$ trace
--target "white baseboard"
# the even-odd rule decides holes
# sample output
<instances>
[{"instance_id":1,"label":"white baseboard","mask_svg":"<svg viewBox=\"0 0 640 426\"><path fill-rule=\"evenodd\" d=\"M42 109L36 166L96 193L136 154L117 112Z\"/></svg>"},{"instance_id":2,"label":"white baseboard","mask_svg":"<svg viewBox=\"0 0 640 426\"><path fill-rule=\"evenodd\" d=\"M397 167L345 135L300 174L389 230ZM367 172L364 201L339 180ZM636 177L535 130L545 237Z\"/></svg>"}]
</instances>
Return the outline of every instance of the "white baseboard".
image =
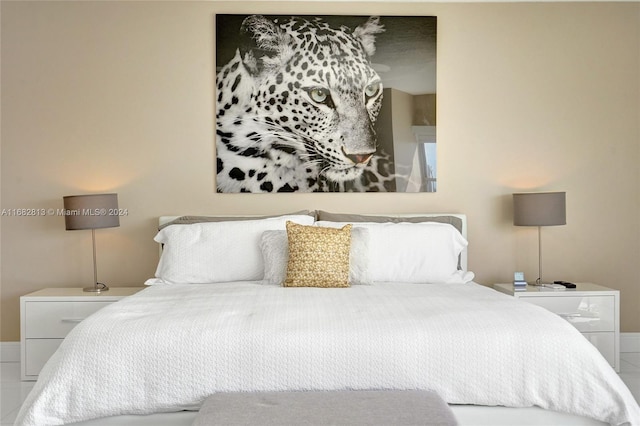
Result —
<instances>
[{"instance_id":1,"label":"white baseboard","mask_svg":"<svg viewBox=\"0 0 640 426\"><path fill-rule=\"evenodd\" d=\"M627 333L620 333L620 351L624 353L625 352L640 352L640 333L625 332Z\"/></svg>"},{"instance_id":2,"label":"white baseboard","mask_svg":"<svg viewBox=\"0 0 640 426\"><path fill-rule=\"evenodd\" d=\"M0 342L0 362L20 362L20 342Z\"/></svg>"}]
</instances>

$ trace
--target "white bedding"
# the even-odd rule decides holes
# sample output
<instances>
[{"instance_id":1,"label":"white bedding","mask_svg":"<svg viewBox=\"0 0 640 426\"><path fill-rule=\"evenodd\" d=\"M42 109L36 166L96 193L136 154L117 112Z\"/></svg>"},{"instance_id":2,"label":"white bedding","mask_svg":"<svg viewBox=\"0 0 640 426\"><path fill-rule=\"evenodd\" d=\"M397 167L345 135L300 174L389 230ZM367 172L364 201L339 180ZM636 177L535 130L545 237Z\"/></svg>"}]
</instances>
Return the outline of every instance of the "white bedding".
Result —
<instances>
[{"instance_id":1,"label":"white bedding","mask_svg":"<svg viewBox=\"0 0 640 426\"><path fill-rule=\"evenodd\" d=\"M437 285L387 283L338 289L286 288L247 282L225 284L154 286L99 311L76 327L45 366L19 414L15 425L54 425L107 416L196 409L210 393L226 391L370 389L433 389L451 404L503 405L517 407L534 406L590 417L616 425L640 425L640 408L621 380L597 350L567 322L540 307L517 300L474 283Z\"/></svg>"}]
</instances>

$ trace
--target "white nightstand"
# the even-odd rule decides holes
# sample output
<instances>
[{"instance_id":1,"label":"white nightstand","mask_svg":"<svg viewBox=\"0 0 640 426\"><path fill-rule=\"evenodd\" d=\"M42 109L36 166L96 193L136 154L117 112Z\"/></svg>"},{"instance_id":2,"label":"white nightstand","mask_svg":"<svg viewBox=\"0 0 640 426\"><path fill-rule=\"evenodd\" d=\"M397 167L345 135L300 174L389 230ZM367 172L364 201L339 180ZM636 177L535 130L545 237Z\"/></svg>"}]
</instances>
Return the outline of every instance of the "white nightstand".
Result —
<instances>
[{"instance_id":1,"label":"white nightstand","mask_svg":"<svg viewBox=\"0 0 640 426\"><path fill-rule=\"evenodd\" d=\"M513 284L494 284L494 289L543 307L559 315L576 327L602 354L616 371L619 372L620 362L619 336L620 332L619 317L619 291L591 283L576 283L576 289L554 290L549 288L527 285L526 290L514 291Z\"/></svg>"},{"instance_id":2,"label":"white nightstand","mask_svg":"<svg viewBox=\"0 0 640 426\"><path fill-rule=\"evenodd\" d=\"M145 287L111 287L109 291L102 293L93 293L85 292L80 288L46 288L20 297L21 338L21 374L22 380L36 380L41 369L58 347L73 327L85 318L103 307L141 290Z\"/></svg>"}]
</instances>

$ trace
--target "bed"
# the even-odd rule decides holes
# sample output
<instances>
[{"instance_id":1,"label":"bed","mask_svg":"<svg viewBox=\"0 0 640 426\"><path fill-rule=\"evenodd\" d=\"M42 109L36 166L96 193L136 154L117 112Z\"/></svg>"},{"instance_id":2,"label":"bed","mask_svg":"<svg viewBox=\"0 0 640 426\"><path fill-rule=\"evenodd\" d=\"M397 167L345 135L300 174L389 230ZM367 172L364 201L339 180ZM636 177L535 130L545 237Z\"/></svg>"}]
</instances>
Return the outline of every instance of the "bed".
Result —
<instances>
[{"instance_id":1,"label":"bed","mask_svg":"<svg viewBox=\"0 0 640 426\"><path fill-rule=\"evenodd\" d=\"M147 289L104 308L82 322L68 336L44 368L19 413L16 425L63 424L77 422L82 425L190 425L204 399L218 392L301 391L425 389L435 391L450 404L460 424L640 425L640 408L627 388L600 353L569 323L536 305L528 304L473 282L473 273L467 271L466 219L464 215L362 216L310 211L290 215L256 218L161 217L161 229L155 239L164 247L155 277L147 281Z\"/></svg>"}]
</instances>

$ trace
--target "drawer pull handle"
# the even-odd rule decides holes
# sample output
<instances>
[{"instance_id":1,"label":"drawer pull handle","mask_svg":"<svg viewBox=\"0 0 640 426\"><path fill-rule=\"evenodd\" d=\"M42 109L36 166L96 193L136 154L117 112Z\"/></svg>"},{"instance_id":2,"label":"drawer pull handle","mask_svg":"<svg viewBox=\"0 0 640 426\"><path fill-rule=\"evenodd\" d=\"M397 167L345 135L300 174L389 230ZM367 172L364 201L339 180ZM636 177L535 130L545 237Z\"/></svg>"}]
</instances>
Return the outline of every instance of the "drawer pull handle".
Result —
<instances>
[{"instance_id":1,"label":"drawer pull handle","mask_svg":"<svg viewBox=\"0 0 640 426\"><path fill-rule=\"evenodd\" d=\"M65 323L79 323L85 319L83 318L62 318L62 320L61 321Z\"/></svg>"}]
</instances>

